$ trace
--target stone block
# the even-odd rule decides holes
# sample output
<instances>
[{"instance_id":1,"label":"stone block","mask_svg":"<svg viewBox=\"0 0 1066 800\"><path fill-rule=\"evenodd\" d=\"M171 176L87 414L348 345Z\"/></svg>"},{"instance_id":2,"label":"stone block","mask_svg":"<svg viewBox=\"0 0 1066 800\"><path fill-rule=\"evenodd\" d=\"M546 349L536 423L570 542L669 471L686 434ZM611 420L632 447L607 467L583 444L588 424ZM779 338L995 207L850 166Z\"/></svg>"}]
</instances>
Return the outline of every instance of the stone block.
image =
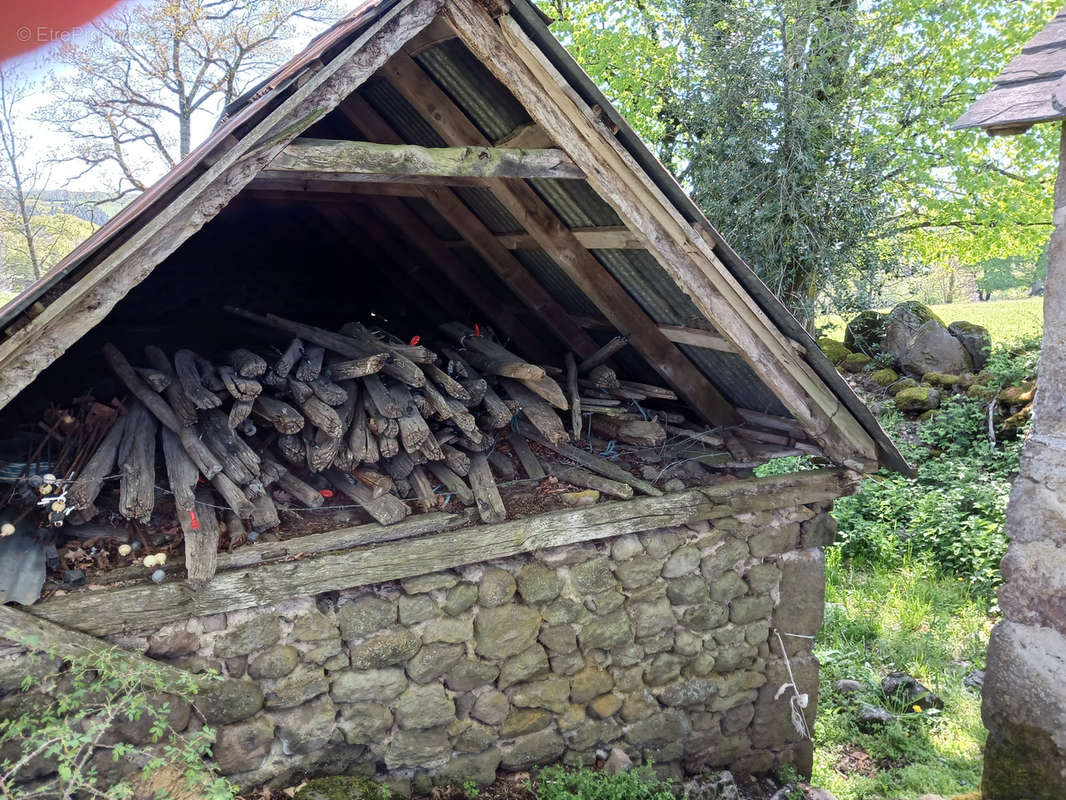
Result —
<instances>
[{"instance_id":1,"label":"stone block","mask_svg":"<svg viewBox=\"0 0 1066 800\"><path fill-rule=\"evenodd\" d=\"M470 719L460 719L450 725L449 734L455 741L455 749L461 752L480 753L490 748L495 744L497 737L496 729Z\"/></svg>"},{"instance_id":2,"label":"stone block","mask_svg":"<svg viewBox=\"0 0 1066 800\"><path fill-rule=\"evenodd\" d=\"M711 599L718 604L727 605L734 599L747 593L748 586L735 571L729 570L722 574L711 583L710 590Z\"/></svg>"},{"instance_id":3,"label":"stone block","mask_svg":"<svg viewBox=\"0 0 1066 800\"><path fill-rule=\"evenodd\" d=\"M806 548L831 546L835 541L837 530L837 523L834 517L828 513L820 513L800 525L800 546Z\"/></svg>"},{"instance_id":4,"label":"stone block","mask_svg":"<svg viewBox=\"0 0 1066 800\"><path fill-rule=\"evenodd\" d=\"M603 720L611 717L621 709L623 701L619 696L609 693L600 696L592 700L588 705L587 711L588 715L594 719L598 719Z\"/></svg>"},{"instance_id":5,"label":"stone block","mask_svg":"<svg viewBox=\"0 0 1066 800\"><path fill-rule=\"evenodd\" d=\"M412 685L396 698L393 704L395 719L399 728L407 730L435 728L441 725L449 724L455 720L455 706L453 701L446 693L443 687L437 683L425 685Z\"/></svg>"},{"instance_id":6,"label":"stone block","mask_svg":"<svg viewBox=\"0 0 1066 800\"><path fill-rule=\"evenodd\" d=\"M740 625L763 619L769 618L772 608L772 600L767 596L761 595L759 596L747 596L736 599L730 604L730 621Z\"/></svg>"},{"instance_id":7,"label":"stone block","mask_svg":"<svg viewBox=\"0 0 1066 800\"><path fill-rule=\"evenodd\" d=\"M626 722L634 722L646 719L659 712L662 707L649 691L638 691L626 696L620 711L622 719Z\"/></svg>"},{"instance_id":8,"label":"stone block","mask_svg":"<svg viewBox=\"0 0 1066 800\"><path fill-rule=\"evenodd\" d=\"M322 668L308 665L300 665L292 672L276 681L265 695L265 705L267 709L280 708L290 708L300 705L329 690L329 682Z\"/></svg>"},{"instance_id":9,"label":"stone block","mask_svg":"<svg viewBox=\"0 0 1066 800\"><path fill-rule=\"evenodd\" d=\"M290 674L297 666L300 660L300 654L296 647L289 645L277 645L264 651L252 659L248 666L248 675L254 679L278 679Z\"/></svg>"},{"instance_id":10,"label":"stone block","mask_svg":"<svg viewBox=\"0 0 1066 800\"><path fill-rule=\"evenodd\" d=\"M517 707L530 708L542 708L558 713L563 713L570 706L570 682L564 677L550 677L543 680L528 682L515 686L511 698L512 704Z\"/></svg>"},{"instance_id":11,"label":"stone block","mask_svg":"<svg viewBox=\"0 0 1066 800\"><path fill-rule=\"evenodd\" d=\"M324 614L317 610L312 610L296 617L293 622L292 638L300 642L314 642L331 639L338 636L338 628L334 621Z\"/></svg>"},{"instance_id":12,"label":"stone block","mask_svg":"<svg viewBox=\"0 0 1066 800\"><path fill-rule=\"evenodd\" d=\"M682 712L673 709L669 709L654 714L629 726L624 737L627 742L635 746L662 745L679 742L690 732L690 726L686 715Z\"/></svg>"},{"instance_id":13,"label":"stone block","mask_svg":"<svg viewBox=\"0 0 1066 800\"><path fill-rule=\"evenodd\" d=\"M397 769L407 767L426 768L446 760L451 751L451 745L445 727L430 729L400 730L395 733L385 751L384 758L388 769Z\"/></svg>"},{"instance_id":14,"label":"stone block","mask_svg":"<svg viewBox=\"0 0 1066 800\"><path fill-rule=\"evenodd\" d=\"M343 705L338 725L349 745L359 745L368 744L382 740L392 727L394 718L390 709L379 703L360 702Z\"/></svg>"},{"instance_id":15,"label":"stone block","mask_svg":"<svg viewBox=\"0 0 1066 800\"><path fill-rule=\"evenodd\" d=\"M445 598L444 611L450 616L457 616L469 610L477 602L478 592L477 586L472 583L460 583L448 590Z\"/></svg>"},{"instance_id":16,"label":"stone block","mask_svg":"<svg viewBox=\"0 0 1066 800\"><path fill-rule=\"evenodd\" d=\"M400 624L404 626L412 626L441 615L441 611L435 600L428 594L418 594L416 595L403 595L398 600L398 612Z\"/></svg>"},{"instance_id":17,"label":"stone block","mask_svg":"<svg viewBox=\"0 0 1066 800\"><path fill-rule=\"evenodd\" d=\"M577 643L576 632L571 625L555 625L544 627L537 639L552 653L570 653L577 650Z\"/></svg>"},{"instance_id":18,"label":"stone block","mask_svg":"<svg viewBox=\"0 0 1066 800\"><path fill-rule=\"evenodd\" d=\"M726 538L713 550L702 558L700 569L702 574L707 581L712 581L727 570L736 569L749 557L750 552L747 541L730 536Z\"/></svg>"},{"instance_id":19,"label":"stone block","mask_svg":"<svg viewBox=\"0 0 1066 800\"><path fill-rule=\"evenodd\" d=\"M216 738L212 748L212 756L219 766L220 772L225 776L254 770L259 767L270 750L274 737L275 724L266 716L260 715L247 721L231 725L220 726L216 732Z\"/></svg>"},{"instance_id":20,"label":"stone block","mask_svg":"<svg viewBox=\"0 0 1066 800\"><path fill-rule=\"evenodd\" d=\"M340 637L334 639L317 642L314 646L304 652L302 656L302 660L308 663L317 664L324 664L340 654L341 654L343 646Z\"/></svg>"},{"instance_id":21,"label":"stone block","mask_svg":"<svg viewBox=\"0 0 1066 800\"><path fill-rule=\"evenodd\" d=\"M653 658L645 667L644 674L644 680L647 685L653 687L665 685L679 677L681 668L684 663L683 658L671 653L661 653Z\"/></svg>"},{"instance_id":22,"label":"stone block","mask_svg":"<svg viewBox=\"0 0 1066 800\"><path fill-rule=\"evenodd\" d=\"M438 780L443 783L459 786L471 781L480 786L489 786L495 781L497 772L501 759L501 754L497 749L493 748L482 753L461 755L451 758L437 774Z\"/></svg>"},{"instance_id":23,"label":"stone block","mask_svg":"<svg viewBox=\"0 0 1066 800\"><path fill-rule=\"evenodd\" d=\"M745 578L748 586L753 594L768 594L778 588L781 576L781 569L774 563L761 563L753 565L747 572Z\"/></svg>"},{"instance_id":24,"label":"stone block","mask_svg":"<svg viewBox=\"0 0 1066 800\"><path fill-rule=\"evenodd\" d=\"M386 702L396 697L408 687L408 680L403 669L393 668L369 670L347 670L333 674L330 694L336 702L352 703L366 701Z\"/></svg>"},{"instance_id":25,"label":"stone block","mask_svg":"<svg viewBox=\"0 0 1066 800\"><path fill-rule=\"evenodd\" d=\"M535 561L525 564L516 574L517 590L523 601L528 604L535 604L549 602L555 599L561 591L562 581L555 569L550 568L541 563Z\"/></svg>"},{"instance_id":26,"label":"stone block","mask_svg":"<svg viewBox=\"0 0 1066 800\"><path fill-rule=\"evenodd\" d=\"M659 578L663 567L663 560L654 558L648 555L636 555L631 558L616 565L615 574L624 589L631 590L645 585Z\"/></svg>"},{"instance_id":27,"label":"stone block","mask_svg":"<svg viewBox=\"0 0 1066 800\"><path fill-rule=\"evenodd\" d=\"M272 614L268 613L230 628L215 640L214 655L220 658L230 658L247 654L274 645L280 638L280 624L278 618Z\"/></svg>"},{"instance_id":28,"label":"stone block","mask_svg":"<svg viewBox=\"0 0 1066 800\"><path fill-rule=\"evenodd\" d=\"M622 734L622 725L610 719L601 719L597 720L589 720L576 726L562 735L567 745L572 749L582 751L606 745L620 738Z\"/></svg>"},{"instance_id":29,"label":"stone block","mask_svg":"<svg viewBox=\"0 0 1066 800\"><path fill-rule=\"evenodd\" d=\"M318 752L328 744L336 728L336 707L328 695L322 695L311 701L300 706L272 712L271 717L276 727L276 734L287 752L299 754Z\"/></svg>"},{"instance_id":30,"label":"stone block","mask_svg":"<svg viewBox=\"0 0 1066 800\"><path fill-rule=\"evenodd\" d=\"M364 595L351 602L338 607L337 620L342 638L346 640L358 639L395 624L397 617L397 605L395 601L372 595Z\"/></svg>"},{"instance_id":31,"label":"stone block","mask_svg":"<svg viewBox=\"0 0 1066 800\"><path fill-rule=\"evenodd\" d=\"M590 664L570 678L570 698L572 702L580 704L587 703L595 697L610 691L614 686L614 678L608 671Z\"/></svg>"},{"instance_id":32,"label":"stone block","mask_svg":"<svg viewBox=\"0 0 1066 800\"><path fill-rule=\"evenodd\" d=\"M197 694L196 707L203 715L208 724L218 726L237 722L253 717L264 705L264 696L259 686L251 681L235 679L223 679L211 682Z\"/></svg>"},{"instance_id":33,"label":"stone block","mask_svg":"<svg viewBox=\"0 0 1066 800\"><path fill-rule=\"evenodd\" d=\"M422 640L427 643L439 642L450 643L463 643L474 638L474 621L469 617L443 617L428 621L422 628Z\"/></svg>"},{"instance_id":34,"label":"stone block","mask_svg":"<svg viewBox=\"0 0 1066 800\"><path fill-rule=\"evenodd\" d=\"M686 707L704 704L717 694L718 686L715 681L704 679L691 679L677 681L661 688L655 693L659 701L664 705L670 707Z\"/></svg>"},{"instance_id":35,"label":"stone block","mask_svg":"<svg viewBox=\"0 0 1066 800\"><path fill-rule=\"evenodd\" d=\"M622 562L632 558L638 556L644 552L644 548L638 537L634 534L625 534L614 539L611 543L611 557L616 562Z\"/></svg>"},{"instance_id":36,"label":"stone block","mask_svg":"<svg viewBox=\"0 0 1066 800\"><path fill-rule=\"evenodd\" d=\"M1013 542L1001 563L1001 569L1006 582L999 592L999 605L1005 617L1011 621L1027 625L1038 625L1051 628L1066 636L1066 546L1060 546L1049 540L1033 542Z\"/></svg>"},{"instance_id":37,"label":"stone block","mask_svg":"<svg viewBox=\"0 0 1066 800\"><path fill-rule=\"evenodd\" d=\"M478 696L470 712L471 717L488 725L500 725L508 716L511 710L509 700L502 692L491 690Z\"/></svg>"},{"instance_id":38,"label":"stone block","mask_svg":"<svg viewBox=\"0 0 1066 800\"><path fill-rule=\"evenodd\" d=\"M599 552L595 545L589 542L580 543L541 550L534 553L535 557L548 566L554 568L575 565L596 557Z\"/></svg>"},{"instance_id":39,"label":"stone block","mask_svg":"<svg viewBox=\"0 0 1066 800\"><path fill-rule=\"evenodd\" d=\"M677 578L694 573L699 569L701 558L700 550L696 547L691 545L687 545L679 548L670 555L662 569L662 577L669 579Z\"/></svg>"},{"instance_id":40,"label":"stone block","mask_svg":"<svg viewBox=\"0 0 1066 800\"><path fill-rule=\"evenodd\" d=\"M553 602L542 608L544 622L552 625L570 623L586 620L590 614L581 603L571 598L565 597L560 597Z\"/></svg>"},{"instance_id":41,"label":"stone block","mask_svg":"<svg viewBox=\"0 0 1066 800\"><path fill-rule=\"evenodd\" d=\"M408 676L415 684L425 684L438 679L458 664L465 656L465 647L461 644L432 643L423 645L416 655L407 662L406 668Z\"/></svg>"},{"instance_id":42,"label":"stone block","mask_svg":"<svg viewBox=\"0 0 1066 800\"><path fill-rule=\"evenodd\" d=\"M148 648L146 654L152 659L170 659L193 654L200 648L200 639L196 634L186 631L177 631L172 633L150 636L148 640Z\"/></svg>"},{"instance_id":43,"label":"stone block","mask_svg":"<svg viewBox=\"0 0 1066 800\"><path fill-rule=\"evenodd\" d=\"M657 559L664 559L684 542L685 536L675 529L660 528L639 534L639 538L648 554Z\"/></svg>"},{"instance_id":44,"label":"stone block","mask_svg":"<svg viewBox=\"0 0 1066 800\"><path fill-rule=\"evenodd\" d=\"M545 649L538 644L534 644L525 650L509 659L501 667L497 684L500 689L504 689L517 683L536 679L547 675L550 670L549 663Z\"/></svg>"},{"instance_id":45,"label":"stone block","mask_svg":"<svg viewBox=\"0 0 1066 800\"><path fill-rule=\"evenodd\" d=\"M792 523L790 524L779 524L770 526L749 538L748 543L751 555L757 559L763 559L770 555L784 553L796 547L799 537L799 524Z\"/></svg>"},{"instance_id":46,"label":"stone block","mask_svg":"<svg viewBox=\"0 0 1066 800\"><path fill-rule=\"evenodd\" d=\"M562 755L566 747L561 735L552 728L547 729L519 737L513 743L504 753L501 763L504 768L511 771L527 770L531 767L542 764L550 763Z\"/></svg>"},{"instance_id":47,"label":"stone block","mask_svg":"<svg viewBox=\"0 0 1066 800\"><path fill-rule=\"evenodd\" d=\"M607 649L631 641L632 635L629 619L624 611L620 609L605 616L587 621L581 624L578 634L579 645L583 650L594 649Z\"/></svg>"},{"instance_id":48,"label":"stone block","mask_svg":"<svg viewBox=\"0 0 1066 800\"><path fill-rule=\"evenodd\" d=\"M630 605L629 612L633 622L635 635L639 639L653 635L673 626L677 621L672 607L667 599L664 597L658 600L650 602Z\"/></svg>"},{"instance_id":49,"label":"stone block","mask_svg":"<svg viewBox=\"0 0 1066 800\"><path fill-rule=\"evenodd\" d=\"M575 652L563 654L552 654L549 660L552 672L558 675L567 676L571 676L575 674L583 668L585 662L584 657L580 652Z\"/></svg>"},{"instance_id":50,"label":"stone block","mask_svg":"<svg viewBox=\"0 0 1066 800\"><path fill-rule=\"evenodd\" d=\"M502 569L487 566L483 571L481 578L478 582L478 603L485 607L496 607L508 602L514 597L516 589L516 580L510 573Z\"/></svg>"},{"instance_id":51,"label":"stone block","mask_svg":"<svg viewBox=\"0 0 1066 800\"><path fill-rule=\"evenodd\" d=\"M593 594L611 589L616 586L616 582L609 559L603 556L599 556L574 566L570 570L570 577L575 589L582 594Z\"/></svg>"},{"instance_id":52,"label":"stone block","mask_svg":"<svg viewBox=\"0 0 1066 800\"><path fill-rule=\"evenodd\" d=\"M756 749L779 748L790 743L801 741L802 737L794 728L791 719L791 710L787 695L775 700L775 695L781 685L789 681L788 672L782 660L774 659L768 662L765 674L766 683L759 689L753 721L749 729L752 744ZM804 713L808 726L813 729L818 703L818 663L813 655L791 660L792 673L800 692L808 694L809 700Z\"/></svg>"},{"instance_id":53,"label":"stone block","mask_svg":"<svg viewBox=\"0 0 1066 800\"><path fill-rule=\"evenodd\" d=\"M506 739L539 731L548 727L552 721L552 713L543 709L520 708L511 711L500 728L500 736Z\"/></svg>"},{"instance_id":54,"label":"stone block","mask_svg":"<svg viewBox=\"0 0 1066 800\"><path fill-rule=\"evenodd\" d=\"M709 588L708 581L699 575L690 575L668 581L667 586L667 596L672 604L683 606L700 603L709 599Z\"/></svg>"},{"instance_id":55,"label":"stone block","mask_svg":"<svg viewBox=\"0 0 1066 800\"><path fill-rule=\"evenodd\" d=\"M350 646L351 665L357 669L377 669L389 666L402 664L416 654L422 645L420 637L412 631L402 628L394 628L373 634L358 644Z\"/></svg>"},{"instance_id":56,"label":"stone block","mask_svg":"<svg viewBox=\"0 0 1066 800\"><path fill-rule=\"evenodd\" d=\"M706 632L714 630L726 622L729 613L726 607L718 603L712 602L705 602L686 609L682 616L682 624L693 631Z\"/></svg>"},{"instance_id":57,"label":"stone block","mask_svg":"<svg viewBox=\"0 0 1066 800\"><path fill-rule=\"evenodd\" d=\"M449 570L424 575L406 578L401 581L401 586L404 592L410 595L424 593L433 591L450 589L459 583L459 578L455 573Z\"/></svg>"},{"instance_id":58,"label":"stone block","mask_svg":"<svg viewBox=\"0 0 1066 800\"><path fill-rule=\"evenodd\" d=\"M508 605L495 608L482 609L477 616L474 625L477 654L482 656L495 659L505 659L516 655L527 649L535 642L540 629L541 618L535 609L516 605Z\"/></svg>"},{"instance_id":59,"label":"stone block","mask_svg":"<svg viewBox=\"0 0 1066 800\"><path fill-rule=\"evenodd\" d=\"M778 560L783 574L780 583L780 600L773 614L773 626L782 632L811 636L815 635L822 624L825 602L825 556L821 548L789 551Z\"/></svg>"},{"instance_id":60,"label":"stone block","mask_svg":"<svg viewBox=\"0 0 1066 800\"><path fill-rule=\"evenodd\" d=\"M499 667L489 662L476 659L466 659L459 662L450 669L445 678L445 685L453 691L462 692L468 691L495 681L499 673Z\"/></svg>"}]
</instances>

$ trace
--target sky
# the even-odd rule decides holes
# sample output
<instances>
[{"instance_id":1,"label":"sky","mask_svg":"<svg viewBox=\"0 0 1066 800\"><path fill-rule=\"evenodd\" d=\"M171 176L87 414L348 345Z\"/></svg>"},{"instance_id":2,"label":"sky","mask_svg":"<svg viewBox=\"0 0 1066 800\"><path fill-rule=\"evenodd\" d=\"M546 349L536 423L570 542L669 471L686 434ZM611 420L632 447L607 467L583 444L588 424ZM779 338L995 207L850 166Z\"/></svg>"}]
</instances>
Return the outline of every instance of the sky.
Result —
<instances>
[{"instance_id":1,"label":"sky","mask_svg":"<svg viewBox=\"0 0 1066 800\"><path fill-rule=\"evenodd\" d=\"M35 50L4 62L2 66L6 70L14 69L33 84L34 91L19 110L20 121L15 130L28 142L27 150L30 158L42 165L69 149L69 140L57 130L35 119L34 115L47 107L54 97L46 90L49 78L57 73L56 53L64 41L76 43L93 35L92 23L68 30L54 28L45 22L41 24L31 23L17 27L17 40L22 41L39 41L40 45ZM52 162L43 171L48 189L66 189L84 191L106 190L109 184L117 183L118 171L99 169L88 175L78 176L85 166L77 162ZM206 138L221 112L221 101L194 118L193 145ZM323 28L310 22L303 24L299 34L285 43L289 53L296 53ZM338 0L339 16L359 4L360 0ZM144 0L127 0L115 8L128 8ZM6 12L0 11L0 27L6 23ZM23 3L27 0L0 0L0 4L7 2ZM161 167L152 178L157 180L164 171Z\"/></svg>"}]
</instances>

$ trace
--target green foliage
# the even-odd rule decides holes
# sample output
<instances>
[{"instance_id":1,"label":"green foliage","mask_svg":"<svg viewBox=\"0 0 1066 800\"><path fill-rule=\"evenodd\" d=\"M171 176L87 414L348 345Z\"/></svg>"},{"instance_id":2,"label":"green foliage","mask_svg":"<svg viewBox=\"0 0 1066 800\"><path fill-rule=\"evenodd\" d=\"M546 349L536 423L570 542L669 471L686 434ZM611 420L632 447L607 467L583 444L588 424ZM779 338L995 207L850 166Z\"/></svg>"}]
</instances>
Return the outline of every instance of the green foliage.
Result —
<instances>
[{"instance_id":1,"label":"green foliage","mask_svg":"<svg viewBox=\"0 0 1066 800\"><path fill-rule=\"evenodd\" d=\"M933 792L948 796L975 789L980 783L980 756L985 734L980 717L980 695L962 685L963 676L984 664L984 650L993 620L985 613L985 599L974 595L967 582L943 576L931 564L903 556L897 561L869 566L846 560L837 548L827 552L827 610L825 623L816 640L815 651L821 664L819 716L815 729L815 758L813 783L831 790L840 800L883 800L887 798L913 798ZM885 697L879 681L894 669L913 675L943 698L946 706L941 714L918 713ZM898 719L880 728L860 729L857 717L861 705L881 706L900 713ZM843 678L858 680L864 687L858 694L840 694L834 689L835 682Z\"/></svg>"},{"instance_id":2,"label":"green foliage","mask_svg":"<svg viewBox=\"0 0 1066 800\"><path fill-rule=\"evenodd\" d=\"M999 563L1007 547L1003 526L1011 482L1017 471L1023 440L990 441L988 434L988 405L982 401L956 396L944 402L936 414L923 424L907 423L897 414L885 415L881 424L894 435L906 458L918 467L916 478L882 473L866 481L857 495L839 500L834 512L839 524L838 542L841 556L874 565L889 565L908 558L930 564L941 573L967 581L977 595L991 601L995 587L1000 583ZM1034 374L1038 352L1034 341L1009 347L994 348L986 368L992 375L992 389L1014 384Z\"/></svg>"},{"instance_id":3,"label":"green foliage","mask_svg":"<svg viewBox=\"0 0 1066 800\"><path fill-rule=\"evenodd\" d=\"M132 667L129 659L117 658L114 650L70 659L63 672L27 676L22 685L23 693L41 689L39 706L16 718L0 721L0 744L6 756L0 766L0 797L4 800L28 800L32 798L128 798L146 786L157 787L156 797L169 797L164 787L181 788L208 800L232 800L236 788L218 776L208 760L214 733L210 727L180 733L168 726L173 701L191 701L198 688L192 677L176 686L168 683L162 672L147 664ZM116 734L116 725L148 719L151 743L144 745L123 741ZM110 762L132 764L136 782L126 779L109 786L100 768ZM42 771L49 773L32 783L18 783Z\"/></svg>"},{"instance_id":4,"label":"green foliage","mask_svg":"<svg viewBox=\"0 0 1066 800\"><path fill-rule=\"evenodd\" d=\"M649 765L615 775L586 768L568 769L560 765L554 765L537 771L533 788L539 800L674 800L674 795L669 782L659 780Z\"/></svg>"}]
</instances>

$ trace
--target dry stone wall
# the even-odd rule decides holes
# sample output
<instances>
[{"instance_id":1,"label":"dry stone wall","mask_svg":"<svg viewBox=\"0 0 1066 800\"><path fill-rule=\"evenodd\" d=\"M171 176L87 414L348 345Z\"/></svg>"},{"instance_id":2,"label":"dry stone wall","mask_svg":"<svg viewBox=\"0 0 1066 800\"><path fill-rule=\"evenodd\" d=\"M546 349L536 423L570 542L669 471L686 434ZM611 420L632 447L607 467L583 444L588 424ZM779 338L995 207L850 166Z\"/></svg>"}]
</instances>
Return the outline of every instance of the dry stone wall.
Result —
<instances>
[{"instance_id":1,"label":"dry stone wall","mask_svg":"<svg viewBox=\"0 0 1066 800\"><path fill-rule=\"evenodd\" d=\"M444 781L489 783L498 770L520 770L555 761L590 764L616 746L636 761L653 760L659 770L677 775L719 765L759 773L787 764L809 771L812 748L791 723L788 696L774 697L788 678L781 647L785 647L800 691L809 694L808 723L813 725L817 696L817 668L809 638L821 624L824 599L824 546L836 530L824 503L754 513L573 545L398 581L194 619L139 636L110 637L118 644L191 671L215 669L225 677L196 700L198 711L218 731L214 753L224 773L241 783L287 780L294 772L375 774L401 793ZM178 723L196 725L199 717L179 708Z\"/></svg>"}]
</instances>

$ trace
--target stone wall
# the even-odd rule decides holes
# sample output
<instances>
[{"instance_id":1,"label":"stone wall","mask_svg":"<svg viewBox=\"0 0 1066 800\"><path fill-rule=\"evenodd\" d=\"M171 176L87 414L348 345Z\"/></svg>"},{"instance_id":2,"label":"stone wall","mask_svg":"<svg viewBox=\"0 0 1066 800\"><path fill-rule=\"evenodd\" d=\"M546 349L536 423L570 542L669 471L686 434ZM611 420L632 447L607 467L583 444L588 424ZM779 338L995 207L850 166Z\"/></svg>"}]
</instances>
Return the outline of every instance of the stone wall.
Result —
<instances>
[{"instance_id":1,"label":"stone wall","mask_svg":"<svg viewBox=\"0 0 1066 800\"><path fill-rule=\"evenodd\" d=\"M217 669L225 678L196 700L197 709L217 731L215 755L224 772L242 783L287 779L295 771L368 773L393 782L394 789L425 788L433 781L491 781L497 770L519 770L554 761L591 763L614 746L673 775L719 765L759 773L788 763L808 772L812 749L791 724L788 697L773 697L788 679L776 630L793 635L782 638L800 691L809 694L808 723L813 725L817 696L817 668L809 638L821 624L824 596L824 552L835 530L826 502L751 513L547 550L397 581L188 620L137 636L111 636L112 641L187 670ZM197 715L176 707L175 721L197 725Z\"/></svg>"}]
</instances>

